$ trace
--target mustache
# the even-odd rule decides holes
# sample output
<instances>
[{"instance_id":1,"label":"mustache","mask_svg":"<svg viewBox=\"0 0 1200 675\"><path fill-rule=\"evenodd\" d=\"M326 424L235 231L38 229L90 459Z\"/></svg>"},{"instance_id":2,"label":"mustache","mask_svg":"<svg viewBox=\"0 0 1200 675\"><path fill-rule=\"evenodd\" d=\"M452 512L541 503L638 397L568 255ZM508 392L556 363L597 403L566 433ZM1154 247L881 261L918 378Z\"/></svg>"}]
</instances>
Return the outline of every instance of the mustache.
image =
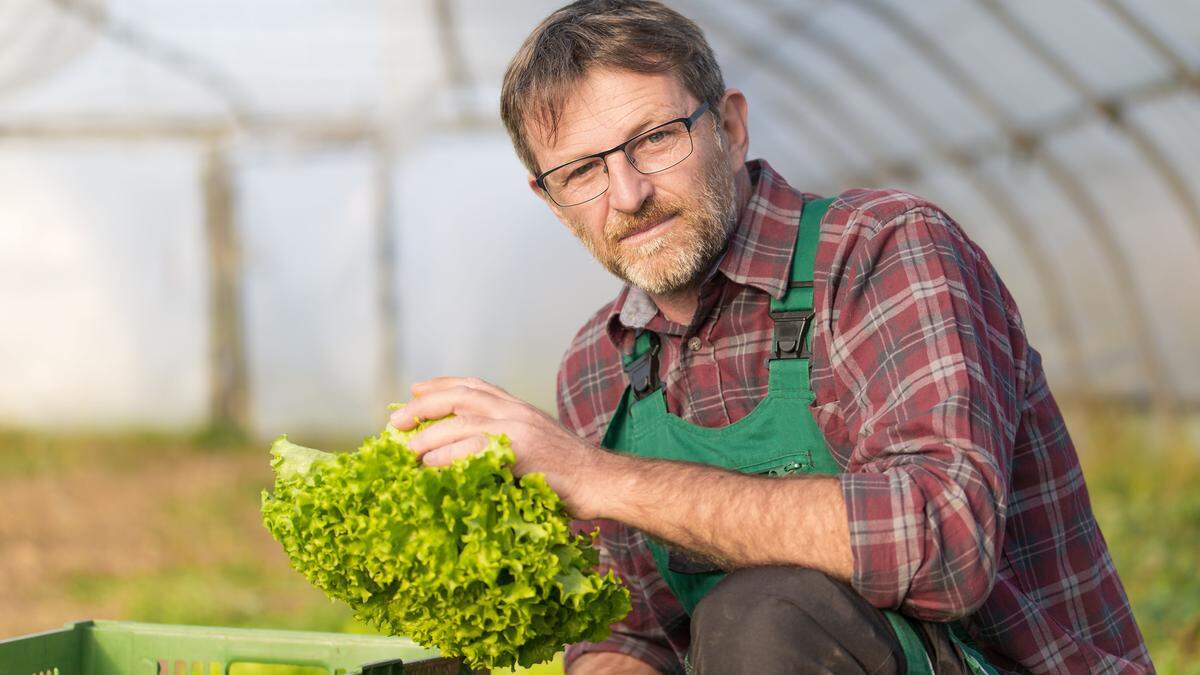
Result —
<instances>
[{"instance_id":1,"label":"mustache","mask_svg":"<svg viewBox=\"0 0 1200 675\"><path fill-rule=\"evenodd\" d=\"M627 236L681 213L682 209L677 205L654 201L647 201L635 214L619 214L614 219L605 229L606 236L611 242L615 243Z\"/></svg>"}]
</instances>

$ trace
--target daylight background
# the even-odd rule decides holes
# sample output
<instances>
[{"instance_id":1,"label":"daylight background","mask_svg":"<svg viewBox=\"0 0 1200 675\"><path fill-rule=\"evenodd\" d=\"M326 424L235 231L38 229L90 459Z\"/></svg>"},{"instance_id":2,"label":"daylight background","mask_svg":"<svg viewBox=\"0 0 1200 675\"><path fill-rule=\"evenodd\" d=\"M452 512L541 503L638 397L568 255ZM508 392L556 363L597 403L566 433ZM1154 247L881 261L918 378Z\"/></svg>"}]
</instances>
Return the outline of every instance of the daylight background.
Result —
<instances>
[{"instance_id":1,"label":"daylight background","mask_svg":"<svg viewBox=\"0 0 1200 675\"><path fill-rule=\"evenodd\" d=\"M265 447L281 432L304 444L350 448L383 425L386 403L405 399L410 382L440 374L480 375L552 412L558 360L577 327L619 288L531 193L498 118L499 79L522 38L559 2L466 0L208 0L3 0L0 14L0 639L90 618L330 630L363 630L292 571L259 522L257 496L269 479ZM1200 6L1179 0L825 0L690 0L670 3L702 24L730 85L747 92L753 157L766 157L795 187L828 195L856 186L900 187L938 201L983 246L1015 296L1079 446L1095 507L1156 662L1164 672L1200 672L1200 458Z\"/></svg>"}]
</instances>

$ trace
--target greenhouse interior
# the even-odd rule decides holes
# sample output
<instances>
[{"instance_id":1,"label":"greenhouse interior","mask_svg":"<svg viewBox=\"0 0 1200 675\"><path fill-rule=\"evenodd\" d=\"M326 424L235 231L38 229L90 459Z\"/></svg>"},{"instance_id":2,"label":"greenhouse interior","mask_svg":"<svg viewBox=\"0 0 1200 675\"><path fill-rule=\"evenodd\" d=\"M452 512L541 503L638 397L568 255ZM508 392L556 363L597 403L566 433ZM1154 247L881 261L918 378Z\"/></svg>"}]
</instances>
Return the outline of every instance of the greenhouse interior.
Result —
<instances>
[{"instance_id":1,"label":"greenhouse interior","mask_svg":"<svg viewBox=\"0 0 1200 675\"><path fill-rule=\"evenodd\" d=\"M554 415L556 372L577 329L622 288L534 194L499 116L500 80L529 31L563 3L543 0L256 0L6 0L0 4L0 468L0 633L0 639L94 618L187 624L366 632L344 607L332 605L295 573L262 527L257 495L270 481L267 447L277 435L348 449L379 430L412 383L440 375L478 376ZM700 25L716 54L727 85L743 91L749 105L750 150L801 191L832 196L852 188L896 188L939 204L985 252L1014 298L1080 451L1093 503L1154 659L1163 672L1200 672L1200 504L1193 491L1200 476L1200 280L1200 3L1177 0L671 0L668 4Z\"/></svg>"}]
</instances>

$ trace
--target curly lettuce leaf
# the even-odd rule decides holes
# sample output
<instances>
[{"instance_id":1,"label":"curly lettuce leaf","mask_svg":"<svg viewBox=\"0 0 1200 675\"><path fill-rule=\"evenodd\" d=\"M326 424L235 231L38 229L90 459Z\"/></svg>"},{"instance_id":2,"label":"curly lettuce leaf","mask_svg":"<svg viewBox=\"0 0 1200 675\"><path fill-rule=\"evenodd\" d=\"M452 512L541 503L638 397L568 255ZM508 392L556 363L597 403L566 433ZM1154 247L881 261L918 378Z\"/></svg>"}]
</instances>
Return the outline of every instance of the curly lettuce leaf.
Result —
<instances>
[{"instance_id":1,"label":"curly lettuce leaf","mask_svg":"<svg viewBox=\"0 0 1200 675\"><path fill-rule=\"evenodd\" d=\"M550 660L567 642L605 640L611 626L631 609L628 591L610 570L602 577L593 571L598 559L592 536L572 535L564 506L540 473L527 474L517 481L510 471L515 458L507 436L491 436L485 451L436 469L424 466L406 446L410 437L433 420L405 433L389 426L378 436L366 439L356 452L335 454L298 446L281 435L270 448L276 477L273 493L262 492L264 524L288 554L292 566L330 597L348 603L361 620L388 634L404 634L447 655L462 656L474 668L526 666Z\"/></svg>"}]
</instances>

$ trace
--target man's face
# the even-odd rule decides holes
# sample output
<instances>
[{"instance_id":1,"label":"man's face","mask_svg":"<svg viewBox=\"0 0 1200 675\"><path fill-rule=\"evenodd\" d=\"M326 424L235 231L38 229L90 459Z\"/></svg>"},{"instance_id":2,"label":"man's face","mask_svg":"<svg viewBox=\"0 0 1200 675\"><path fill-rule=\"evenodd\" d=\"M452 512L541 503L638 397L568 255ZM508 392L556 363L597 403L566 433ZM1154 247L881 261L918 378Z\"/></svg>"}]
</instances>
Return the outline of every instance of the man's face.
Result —
<instances>
[{"instance_id":1,"label":"man's face","mask_svg":"<svg viewBox=\"0 0 1200 675\"><path fill-rule=\"evenodd\" d=\"M693 153L678 165L647 176L635 170L620 151L606 156L609 186L605 194L581 205L562 207L546 200L558 216L610 272L627 282L655 295L670 295L695 285L720 254L737 216L732 166L711 112L703 114L692 128ZM566 103L554 143L543 133L531 133L530 144L543 170L617 145L641 132L668 121L690 115L701 104L671 75L594 69Z\"/></svg>"}]
</instances>

